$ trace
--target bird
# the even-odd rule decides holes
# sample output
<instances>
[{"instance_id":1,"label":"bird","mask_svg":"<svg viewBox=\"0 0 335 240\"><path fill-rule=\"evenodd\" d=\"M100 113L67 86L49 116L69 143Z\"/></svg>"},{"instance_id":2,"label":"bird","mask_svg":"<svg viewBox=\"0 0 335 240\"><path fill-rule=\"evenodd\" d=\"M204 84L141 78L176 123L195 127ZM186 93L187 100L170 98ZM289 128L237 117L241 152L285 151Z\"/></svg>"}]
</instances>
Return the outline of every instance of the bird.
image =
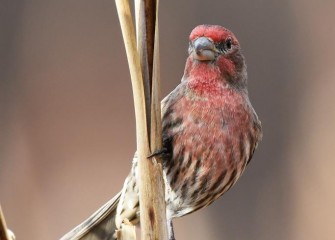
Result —
<instances>
[{"instance_id":1,"label":"bird","mask_svg":"<svg viewBox=\"0 0 335 240\"><path fill-rule=\"evenodd\" d=\"M162 123L162 136L163 146L161 154L165 187L166 214L167 218L169 240L175 239L173 230L172 219L184 216L207 206L217 199L230 189L240 177L249 163L262 137L262 130L261 123L249 100L247 86L247 69L245 61L239 42L234 34L229 30L221 26L204 24L196 27L192 30L189 39L188 55L183 76L179 85L161 101ZM127 219L135 224L139 222L138 160L135 152L131 171L125 181L121 191L85 221L61 238L61 240L72 240L76 239L91 240L100 240L113 239L123 220Z\"/></svg>"}]
</instances>

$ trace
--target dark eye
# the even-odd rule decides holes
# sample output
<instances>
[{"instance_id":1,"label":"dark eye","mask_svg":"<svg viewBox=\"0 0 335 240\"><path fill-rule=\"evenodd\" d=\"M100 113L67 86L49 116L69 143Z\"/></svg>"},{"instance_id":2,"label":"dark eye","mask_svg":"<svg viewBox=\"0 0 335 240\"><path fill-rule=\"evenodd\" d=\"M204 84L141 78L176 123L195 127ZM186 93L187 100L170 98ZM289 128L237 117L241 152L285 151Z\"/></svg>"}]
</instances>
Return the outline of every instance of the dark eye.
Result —
<instances>
[{"instance_id":1,"label":"dark eye","mask_svg":"<svg viewBox=\"0 0 335 240\"><path fill-rule=\"evenodd\" d=\"M226 41L226 47L229 51L232 47L232 39L230 38L229 37Z\"/></svg>"},{"instance_id":2,"label":"dark eye","mask_svg":"<svg viewBox=\"0 0 335 240\"><path fill-rule=\"evenodd\" d=\"M233 45L232 40L231 38L228 38L224 41L223 41L218 44L217 43L217 48L220 52L225 53L232 49Z\"/></svg>"}]
</instances>

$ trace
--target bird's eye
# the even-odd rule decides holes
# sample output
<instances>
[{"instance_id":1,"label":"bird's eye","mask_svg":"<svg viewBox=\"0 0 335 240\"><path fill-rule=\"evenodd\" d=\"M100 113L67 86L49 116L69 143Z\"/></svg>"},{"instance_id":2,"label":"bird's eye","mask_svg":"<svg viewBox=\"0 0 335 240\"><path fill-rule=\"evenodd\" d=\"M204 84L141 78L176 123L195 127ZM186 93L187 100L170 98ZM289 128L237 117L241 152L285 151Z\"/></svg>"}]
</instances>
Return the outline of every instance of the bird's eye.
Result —
<instances>
[{"instance_id":1,"label":"bird's eye","mask_svg":"<svg viewBox=\"0 0 335 240\"><path fill-rule=\"evenodd\" d=\"M226 40L221 42L218 45L217 43L217 48L220 52L225 53L226 53L232 49L233 45L232 40L231 38L227 38Z\"/></svg>"},{"instance_id":2,"label":"bird's eye","mask_svg":"<svg viewBox=\"0 0 335 240\"><path fill-rule=\"evenodd\" d=\"M226 41L226 47L229 51L232 47L232 39L230 38L229 37Z\"/></svg>"}]
</instances>

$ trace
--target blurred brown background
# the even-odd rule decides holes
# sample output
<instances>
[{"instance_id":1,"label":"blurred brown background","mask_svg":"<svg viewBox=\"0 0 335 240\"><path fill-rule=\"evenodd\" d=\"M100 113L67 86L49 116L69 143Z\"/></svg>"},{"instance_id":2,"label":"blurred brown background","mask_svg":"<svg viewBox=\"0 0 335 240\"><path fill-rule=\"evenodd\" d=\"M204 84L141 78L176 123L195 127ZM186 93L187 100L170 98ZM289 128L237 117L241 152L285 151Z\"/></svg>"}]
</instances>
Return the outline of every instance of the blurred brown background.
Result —
<instances>
[{"instance_id":1,"label":"blurred brown background","mask_svg":"<svg viewBox=\"0 0 335 240\"><path fill-rule=\"evenodd\" d=\"M90 1L86 0L60 1L45 0L18 1L0 0L0 200L10 227L16 234L18 239L32 239L37 240L56 239L87 217L120 189L129 170L135 146L135 134L132 96L127 63L114 1L110 0ZM231 29L238 36L248 63L249 87L252 102L262 121L264 130L264 138L249 168L235 187L211 206L196 213L175 221L177 239L295 240L334 239L335 229L334 153L335 141L335 93L334 42L335 2L331 0L317 1L308 0L282 1L199 1L183 0L179 1L161 1L160 12L162 78L164 96L180 82L187 54L188 36L193 27L201 23L219 24Z\"/></svg>"}]
</instances>

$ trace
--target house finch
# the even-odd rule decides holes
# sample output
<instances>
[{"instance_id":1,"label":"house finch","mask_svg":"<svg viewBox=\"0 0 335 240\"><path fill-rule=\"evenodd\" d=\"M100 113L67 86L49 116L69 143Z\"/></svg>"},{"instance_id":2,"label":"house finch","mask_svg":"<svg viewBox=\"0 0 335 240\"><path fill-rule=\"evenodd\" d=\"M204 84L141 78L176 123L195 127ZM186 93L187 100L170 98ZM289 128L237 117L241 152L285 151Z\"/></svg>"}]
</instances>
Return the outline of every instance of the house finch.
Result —
<instances>
[{"instance_id":1,"label":"house finch","mask_svg":"<svg viewBox=\"0 0 335 240\"><path fill-rule=\"evenodd\" d=\"M202 208L210 204L233 186L248 164L261 137L261 124L248 98L246 65L238 41L232 32L221 26L209 25L199 25L191 33L189 39L189 54L181 83L162 101L162 115L163 145L162 158L166 192L165 193L167 217L169 224L169 239L174 239L172 225L172 218L183 216ZM138 222L139 218L138 174L137 169L138 163L135 155L131 172L125 181L122 191L84 222L66 235L61 239L113 239L114 232L126 218L133 222Z\"/></svg>"}]
</instances>

